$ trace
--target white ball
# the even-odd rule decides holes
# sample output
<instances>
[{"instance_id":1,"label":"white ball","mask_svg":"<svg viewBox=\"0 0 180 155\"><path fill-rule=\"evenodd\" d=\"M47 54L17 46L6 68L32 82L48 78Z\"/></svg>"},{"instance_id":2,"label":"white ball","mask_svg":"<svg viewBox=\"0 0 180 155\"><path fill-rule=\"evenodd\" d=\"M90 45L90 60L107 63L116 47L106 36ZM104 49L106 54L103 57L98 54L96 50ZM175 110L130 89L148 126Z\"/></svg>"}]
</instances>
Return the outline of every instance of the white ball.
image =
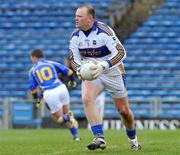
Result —
<instances>
[{"instance_id":1,"label":"white ball","mask_svg":"<svg viewBox=\"0 0 180 155\"><path fill-rule=\"evenodd\" d=\"M81 65L80 71L81 77L85 80L91 81L95 79L95 78L92 77L90 67L92 66L96 66L96 64L95 63L91 61L89 61L85 62L85 63Z\"/></svg>"}]
</instances>

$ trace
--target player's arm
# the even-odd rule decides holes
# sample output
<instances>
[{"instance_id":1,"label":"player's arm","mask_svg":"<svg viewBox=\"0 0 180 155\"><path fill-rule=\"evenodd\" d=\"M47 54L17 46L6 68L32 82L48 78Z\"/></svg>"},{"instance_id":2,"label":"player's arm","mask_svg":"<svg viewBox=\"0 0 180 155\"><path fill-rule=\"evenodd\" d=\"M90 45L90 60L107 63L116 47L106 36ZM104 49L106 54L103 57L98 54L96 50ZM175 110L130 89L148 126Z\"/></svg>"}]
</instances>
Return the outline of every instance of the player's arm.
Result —
<instances>
[{"instance_id":1,"label":"player's arm","mask_svg":"<svg viewBox=\"0 0 180 155\"><path fill-rule=\"evenodd\" d=\"M76 72L79 67L80 67L81 63L81 56L79 52L77 38L77 36L72 36L70 42L70 48L69 46L70 50L70 54L69 61L70 59L70 64L73 70Z\"/></svg>"},{"instance_id":2,"label":"player's arm","mask_svg":"<svg viewBox=\"0 0 180 155\"><path fill-rule=\"evenodd\" d=\"M38 88L37 90L38 86L38 85L33 75L32 71L30 71L29 74L29 88L33 97L33 98L35 102L36 107L39 107L40 103L40 99L38 95Z\"/></svg>"},{"instance_id":3,"label":"player's arm","mask_svg":"<svg viewBox=\"0 0 180 155\"><path fill-rule=\"evenodd\" d=\"M124 48L119 40L114 33L112 29L111 30L110 28L106 30L109 32L105 33L104 32L104 37L102 37L102 38L104 42L104 43L109 50L112 54L111 53L111 57L106 60L101 62L97 62L97 66L92 67L92 74L94 78L97 78L103 71L107 70L112 67L116 66L121 63L122 63L122 62L126 57L126 52Z\"/></svg>"},{"instance_id":4,"label":"player's arm","mask_svg":"<svg viewBox=\"0 0 180 155\"><path fill-rule=\"evenodd\" d=\"M62 64L54 62L52 62L57 72L58 73L63 74L61 75L68 76L69 77L69 81L67 85L68 85L68 88L72 89L76 87L77 83L76 84L74 73L73 75L73 70L71 70L71 69L67 67Z\"/></svg>"},{"instance_id":5,"label":"player's arm","mask_svg":"<svg viewBox=\"0 0 180 155\"><path fill-rule=\"evenodd\" d=\"M76 87L77 86L77 82L75 80L75 76L73 72L73 70L69 69L67 76L68 76L70 80L69 79L68 85L67 83L68 88L72 89Z\"/></svg>"},{"instance_id":6,"label":"player's arm","mask_svg":"<svg viewBox=\"0 0 180 155\"><path fill-rule=\"evenodd\" d=\"M33 97L33 99L37 99L38 97L38 91L37 87L38 87L37 83L34 78L32 71L30 71L29 74L29 90L30 90Z\"/></svg>"},{"instance_id":7,"label":"player's arm","mask_svg":"<svg viewBox=\"0 0 180 155\"><path fill-rule=\"evenodd\" d=\"M109 30L111 30L113 35L106 35L106 38L105 36L104 41L106 46L112 54L112 56L105 61L107 62L109 66L108 67L110 68L114 66L116 66L121 63L122 63L122 62L126 57L126 52L123 46L119 40L114 33L112 29Z\"/></svg>"},{"instance_id":8,"label":"player's arm","mask_svg":"<svg viewBox=\"0 0 180 155\"><path fill-rule=\"evenodd\" d=\"M82 78L80 72L81 60L82 58L79 52L78 45L79 44L77 40L78 40L77 37L78 36L72 36L70 42L70 56L69 58L70 64L72 68L76 73L78 77L78 79L82 80Z\"/></svg>"}]
</instances>

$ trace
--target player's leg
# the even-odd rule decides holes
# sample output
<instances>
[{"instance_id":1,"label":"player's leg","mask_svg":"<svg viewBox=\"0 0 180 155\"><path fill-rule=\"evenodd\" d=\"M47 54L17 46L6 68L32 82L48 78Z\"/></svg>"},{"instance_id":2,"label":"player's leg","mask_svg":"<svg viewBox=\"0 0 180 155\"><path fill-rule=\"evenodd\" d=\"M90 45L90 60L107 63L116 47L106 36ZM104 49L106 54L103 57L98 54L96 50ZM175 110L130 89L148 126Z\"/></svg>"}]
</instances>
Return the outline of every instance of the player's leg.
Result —
<instances>
[{"instance_id":1,"label":"player's leg","mask_svg":"<svg viewBox=\"0 0 180 155\"><path fill-rule=\"evenodd\" d=\"M61 93L65 90L62 89L64 88L63 85L61 85L53 89L47 90L45 91L43 95L44 99L47 104L52 115L55 121L59 123L63 123L67 121L67 116L65 115L63 115L63 111L62 106L63 108L63 104L60 100ZM63 90L62 91L62 92L59 91Z\"/></svg>"},{"instance_id":2,"label":"player's leg","mask_svg":"<svg viewBox=\"0 0 180 155\"><path fill-rule=\"evenodd\" d=\"M69 108L70 98L69 93L65 85L63 85L59 93L59 102L60 100L63 106L63 113L65 116L66 114L69 120L66 122L65 122L67 127L70 129L71 134L72 134L75 141L79 141L80 140L78 134L77 127L78 129L78 123L74 117L72 112L70 110L69 112Z\"/></svg>"},{"instance_id":3,"label":"player's leg","mask_svg":"<svg viewBox=\"0 0 180 155\"><path fill-rule=\"evenodd\" d=\"M84 109L86 114L86 116L90 125L98 124L102 123L102 121L99 113L95 103L96 98L101 90L98 86L93 83L89 81L86 81L82 83L82 100L84 105Z\"/></svg>"},{"instance_id":4,"label":"player's leg","mask_svg":"<svg viewBox=\"0 0 180 155\"><path fill-rule=\"evenodd\" d=\"M100 148L103 149L106 147L106 143L104 139L104 136L102 126L102 119L95 103L96 98L101 91L102 89L103 88L97 85L92 82L88 81L84 81L82 84L82 98L84 106L84 108L88 122L90 123L92 132L94 136L94 140L89 144L87 145L88 149L92 150Z\"/></svg>"},{"instance_id":5,"label":"player's leg","mask_svg":"<svg viewBox=\"0 0 180 155\"><path fill-rule=\"evenodd\" d=\"M104 111L105 97L105 92L101 92L97 97L95 101L96 106L99 112L102 119L103 119ZM88 124L87 128L90 129L91 129L91 127L89 123Z\"/></svg>"},{"instance_id":6,"label":"player's leg","mask_svg":"<svg viewBox=\"0 0 180 155\"><path fill-rule=\"evenodd\" d=\"M119 66L109 71L110 72L103 77L103 81L105 84L105 89L111 93L115 104L116 108L120 114L122 121L124 124L126 128L126 132L129 139L131 143L132 149L139 149L140 146L139 145L137 141L135 125L134 124L134 118L133 114L128 105L128 100L126 87L125 80L125 74L122 75L123 72L124 74L124 70L120 68L123 66Z\"/></svg>"},{"instance_id":7,"label":"player's leg","mask_svg":"<svg viewBox=\"0 0 180 155\"><path fill-rule=\"evenodd\" d=\"M114 98L114 101L116 108L120 114L121 118L122 121L126 128L126 133L131 144L131 149L136 150L142 149L141 148L140 144L139 144L137 139L135 126L134 123L134 116L131 110L128 105L128 97L126 96L127 97L119 98Z\"/></svg>"},{"instance_id":8,"label":"player's leg","mask_svg":"<svg viewBox=\"0 0 180 155\"><path fill-rule=\"evenodd\" d=\"M68 91L65 85L61 84L63 85L61 85L54 89L48 90L44 92L44 99L47 104L48 104L48 108L49 107L53 117L56 122L61 124L62 123L66 123L68 122L73 123L70 120L69 114L68 113L64 113L63 108L63 106L67 105L68 107L70 99ZM74 138L74 135L73 136Z\"/></svg>"},{"instance_id":9,"label":"player's leg","mask_svg":"<svg viewBox=\"0 0 180 155\"><path fill-rule=\"evenodd\" d=\"M101 92L97 97L95 102L97 107L102 119L103 119L104 113L105 97L105 92Z\"/></svg>"},{"instance_id":10,"label":"player's leg","mask_svg":"<svg viewBox=\"0 0 180 155\"><path fill-rule=\"evenodd\" d=\"M68 116L69 120L69 121L66 122L66 125L69 129L74 138L75 141L80 141L80 138L79 137L77 127L78 129L78 123L76 119L75 119L73 114L72 111L69 110L69 105L67 104L63 106L63 114Z\"/></svg>"},{"instance_id":11,"label":"player's leg","mask_svg":"<svg viewBox=\"0 0 180 155\"><path fill-rule=\"evenodd\" d=\"M68 112L68 111L64 113L64 109L63 111L64 107L63 105L63 108L60 109L56 112L52 114L53 117L56 122L60 124L65 123L66 125L69 129L72 135L74 140L76 141L80 141L80 139L78 135L78 131L76 127L73 127L75 126L71 123L70 118ZM65 105L66 107L65 109L68 109L68 105Z\"/></svg>"},{"instance_id":12,"label":"player's leg","mask_svg":"<svg viewBox=\"0 0 180 155\"><path fill-rule=\"evenodd\" d=\"M67 122L69 120L67 115L65 114L64 116L63 111L63 109L61 108L55 112L52 113L52 115L54 119L54 121L60 124Z\"/></svg>"},{"instance_id":13,"label":"player's leg","mask_svg":"<svg viewBox=\"0 0 180 155\"><path fill-rule=\"evenodd\" d=\"M122 97L124 98L115 98L113 99L115 104L116 108L120 114L121 116L121 118L124 124L127 128L128 129L130 130L134 129L134 117L132 112L128 106L128 98L126 97Z\"/></svg>"}]
</instances>

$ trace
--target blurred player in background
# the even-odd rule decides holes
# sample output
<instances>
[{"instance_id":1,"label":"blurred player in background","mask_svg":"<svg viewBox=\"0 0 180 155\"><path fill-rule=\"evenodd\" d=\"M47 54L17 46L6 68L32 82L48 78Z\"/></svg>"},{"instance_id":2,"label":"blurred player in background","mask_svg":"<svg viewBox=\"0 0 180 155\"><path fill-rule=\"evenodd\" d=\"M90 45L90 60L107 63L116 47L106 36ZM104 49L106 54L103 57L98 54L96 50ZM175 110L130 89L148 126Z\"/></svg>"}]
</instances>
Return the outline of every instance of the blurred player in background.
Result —
<instances>
[{"instance_id":1,"label":"blurred player in background","mask_svg":"<svg viewBox=\"0 0 180 155\"><path fill-rule=\"evenodd\" d=\"M91 59L96 63L96 67L91 67L91 72L95 80L91 81L82 81L82 98L87 119L91 126L92 134L93 132L94 137L93 141L87 145L88 149L93 150L100 148L102 149L106 148L106 143L102 127L102 119L95 104L96 97L100 94L100 92L104 89L111 93L115 105L117 109L126 128L126 133L131 145L131 149L135 150L139 150L141 147L138 142L135 129L134 118L133 114L128 105L128 100L127 91L124 82L124 70L123 61L126 56L126 52L123 46L116 36L114 32L110 27L103 23L95 20L95 10L91 6L85 5L78 8L75 15L76 29L73 33L71 37L70 44L70 60L72 68L76 71L79 78L83 80L80 74L80 68L82 61L91 60Z\"/></svg>"},{"instance_id":2,"label":"blurred player in background","mask_svg":"<svg viewBox=\"0 0 180 155\"><path fill-rule=\"evenodd\" d=\"M75 141L79 141L80 140L78 134L77 127L78 129L78 124L74 117L72 112L70 111L69 110L69 106L70 98L69 93L66 87L58 77L60 72L63 76L67 76L71 79L68 83L68 87L72 88L76 87L76 82L74 81L73 72L72 70L59 63L52 61L51 61L44 59L43 51L37 49L32 51L30 56L33 64L34 64L32 68L30 69L29 74L29 82L30 86L29 86L34 99L36 100L36 105L40 105L40 100L38 96L38 93L37 88L38 86L43 93L43 98L49 108L50 112L51 112L54 119L57 123L65 123L66 125L70 130L72 134Z\"/></svg>"}]
</instances>

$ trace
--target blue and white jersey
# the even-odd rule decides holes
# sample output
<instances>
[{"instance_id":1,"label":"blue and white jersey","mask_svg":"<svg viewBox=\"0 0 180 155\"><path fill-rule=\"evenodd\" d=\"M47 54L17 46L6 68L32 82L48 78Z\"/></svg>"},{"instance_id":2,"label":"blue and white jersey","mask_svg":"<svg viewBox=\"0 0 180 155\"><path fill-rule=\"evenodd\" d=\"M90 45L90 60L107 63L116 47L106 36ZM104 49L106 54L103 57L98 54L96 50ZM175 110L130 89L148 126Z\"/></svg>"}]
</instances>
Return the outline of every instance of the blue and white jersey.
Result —
<instances>
[{"instance_id":1,"label":"blue and white jersey","mask_svg":"<svg viewBox=\"0 0 180 155\"><path fill-rule=\"evenodd\" d=\"M57 74L61 73L64 75L69 75L70 69L65 66L64 65L53 61L49 61L44 59L39 59L39 61L35 64L33 66L30 70L29 73L29 87L33 95L34 94L38 93L36 89L38 85L42 91L49 89L53 89L62 84L62 83L59 78L59 75Z\"/></svg>"},{"instance_id":2,"label":"blue and white jersey","mask_svg":"<svg viewBox=\"0 0 180 155\"><path fill-rule=\"evenodd\" d=\"M75 30L72 34L70 42L70 60L72 68L76 71L79 66L81 65L81 61L84 60L88 59L92 59L94 58L99 61L105 61L109 64L109 68L112 68L122 63L126 56L126 52L124 48L119 40L116 36L114 32L110 27L103 23L98 21L95 21L91 29L85 32L79 29Z\"/></svg>"}]
</instances>

